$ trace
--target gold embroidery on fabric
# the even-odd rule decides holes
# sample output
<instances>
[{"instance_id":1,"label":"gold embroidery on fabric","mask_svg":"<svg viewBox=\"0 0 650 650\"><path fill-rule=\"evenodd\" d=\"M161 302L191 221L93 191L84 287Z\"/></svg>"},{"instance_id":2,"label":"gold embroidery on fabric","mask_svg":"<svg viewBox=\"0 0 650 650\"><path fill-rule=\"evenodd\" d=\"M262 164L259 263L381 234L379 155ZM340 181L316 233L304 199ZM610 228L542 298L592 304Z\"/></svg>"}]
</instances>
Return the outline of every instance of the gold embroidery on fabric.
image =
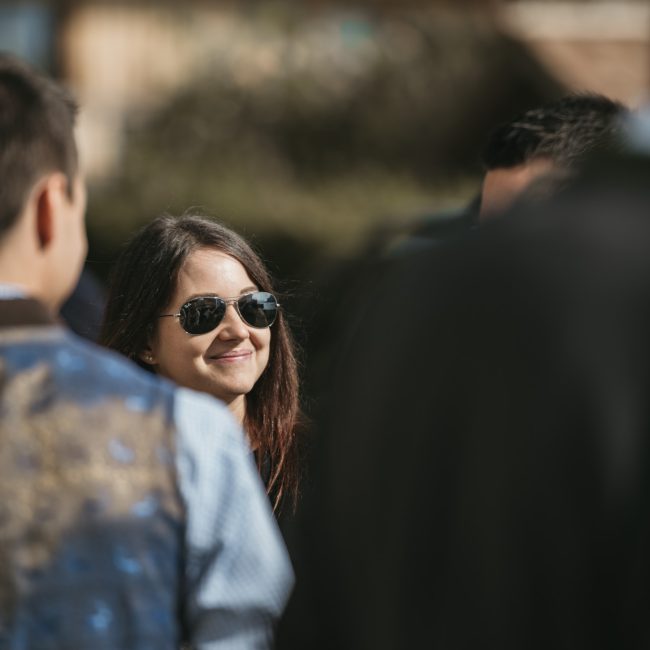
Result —
<instances>
[{"instance_id":1,"label":"gold embroidery on fabric","mask_svg":"<svg viewBox=\"0 0 650 650\"><path fill-rule=\"evenodd\" d=\"M101 396L85 405L72 402L49 401L54 384L48 364L40 364L7 380L0 361L0 384L2 391L0 422L0 439L2 446L0 457L0 493L4 496L0 508L0 543L14 559L14 566L0 566L0 582L6 585L12 582L4 577L44 566L55 555L57 545L68 530L89 519L114 520L135 516L134 509L153 500L153 509L177 518L181 514L174 481L173 462L161 460L160 454L171 460L171 439L158 435L166 418L161 406L156 410L129 411L121 399Z\"/></svg>"}]
</instances>

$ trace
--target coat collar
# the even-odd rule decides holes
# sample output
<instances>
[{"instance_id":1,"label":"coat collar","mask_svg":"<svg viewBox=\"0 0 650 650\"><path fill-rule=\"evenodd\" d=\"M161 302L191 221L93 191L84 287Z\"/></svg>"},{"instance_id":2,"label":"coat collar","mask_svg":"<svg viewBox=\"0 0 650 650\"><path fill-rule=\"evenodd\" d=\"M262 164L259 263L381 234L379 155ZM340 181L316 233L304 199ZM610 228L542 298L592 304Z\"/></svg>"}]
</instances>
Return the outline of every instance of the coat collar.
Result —
<instances>
[{"instance_id":1,"label":"coat collar","mask_svg":"<svg viewBox=\"0 0 650 650\"><path fill-rule=\"evenodd\" d=\"M47 308L37 300L26 298L24 299L9 299L0 301L0 328L9 327L56 325L57 322Z\"/></svg>"}]
</instances>

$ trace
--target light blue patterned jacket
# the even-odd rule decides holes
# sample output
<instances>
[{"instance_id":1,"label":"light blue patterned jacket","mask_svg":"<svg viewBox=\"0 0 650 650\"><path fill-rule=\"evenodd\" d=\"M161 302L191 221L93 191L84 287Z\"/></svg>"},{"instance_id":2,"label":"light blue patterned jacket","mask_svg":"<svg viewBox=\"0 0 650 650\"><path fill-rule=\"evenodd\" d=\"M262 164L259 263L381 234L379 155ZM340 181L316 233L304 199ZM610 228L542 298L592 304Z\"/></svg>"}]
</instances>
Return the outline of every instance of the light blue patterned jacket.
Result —
<instances>
[{"instance_id":1,"label":"light blue patterned jacket","mask_svg":"<svg viewBox=\"0 0 650 650\"><path fill-rule=\"evenodd\" d=\"M104 351L36 318L29 326L3 323L14 303L0 301L0 648L11 650L174 650L184 641L197 648L263 648L271 646L272 627L287 599L292 579L287 557L242 436L224 409L206 397L174 389L172 385L148 375L117 355Z\"/></svg>"}]
</instances>

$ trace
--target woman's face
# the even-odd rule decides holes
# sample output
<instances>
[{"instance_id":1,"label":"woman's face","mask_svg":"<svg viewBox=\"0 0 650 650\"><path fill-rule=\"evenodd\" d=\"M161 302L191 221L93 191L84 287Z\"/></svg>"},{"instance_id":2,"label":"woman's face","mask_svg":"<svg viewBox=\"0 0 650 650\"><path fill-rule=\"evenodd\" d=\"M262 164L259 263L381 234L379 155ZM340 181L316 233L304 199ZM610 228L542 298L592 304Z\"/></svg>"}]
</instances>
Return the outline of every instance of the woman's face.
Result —
<instances>
[{"instance_id":1,"label":"woman's face","mask_svg":"<svg viewBox=\"0 0 650 650\"><path fill-rule=\"evenodd\" d=\"M143 360L152 365L158 373L171 379L180 385L208 393L226 402L242 418L245 412L245 396L253 387L266 367L269 359L271 328L260 329L252 328L241 319L234 304L229 303L222 321L214 330L201 335L191 335L184 331L177 318L160 318L149 350L142 355ZM235 298L259 289L250 278L242 264L233 257L214 249L202 248L189 255L180 270L173 297L162 313L177 314L181 306L191 298L201 296L218 296L225 299Z\"/></svg>"}]
</instances>

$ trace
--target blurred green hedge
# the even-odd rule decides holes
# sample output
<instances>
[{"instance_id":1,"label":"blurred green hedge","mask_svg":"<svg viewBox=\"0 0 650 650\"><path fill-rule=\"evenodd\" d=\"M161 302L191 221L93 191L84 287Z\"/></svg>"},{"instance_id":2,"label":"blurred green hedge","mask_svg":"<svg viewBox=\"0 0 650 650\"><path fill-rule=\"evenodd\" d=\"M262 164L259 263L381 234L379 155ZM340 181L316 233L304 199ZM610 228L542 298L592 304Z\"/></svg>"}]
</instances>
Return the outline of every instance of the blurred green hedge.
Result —
<instances>
[{"instance_id":1,"label":"blurred green hedge","mask_svg":"<svg viewBox=\"0 0 650 650\"><path fill-rule=\"evenodd\" d=\"M154 115L132 115L127 126L127 147L115 176L92 189L88 220L92 259L100 276L105 276L118 250L134 229L162 212L180 213L192 207L216 217L250 237L283 277L299 277L325 256L351 254L372 228L408 222L418 215L465 202L477 191L480 179L478 153L489 129L521 109L558 95L562 91L520 44L499 33L491 22L456 12L435 10L375 16L370 12L327 16L307 12L282 19L257 16L251 29L268 45L259 74L246 74L245 62L206 57L201 74L187 83L174 99Z\"/></svg>"}]
</instances>

